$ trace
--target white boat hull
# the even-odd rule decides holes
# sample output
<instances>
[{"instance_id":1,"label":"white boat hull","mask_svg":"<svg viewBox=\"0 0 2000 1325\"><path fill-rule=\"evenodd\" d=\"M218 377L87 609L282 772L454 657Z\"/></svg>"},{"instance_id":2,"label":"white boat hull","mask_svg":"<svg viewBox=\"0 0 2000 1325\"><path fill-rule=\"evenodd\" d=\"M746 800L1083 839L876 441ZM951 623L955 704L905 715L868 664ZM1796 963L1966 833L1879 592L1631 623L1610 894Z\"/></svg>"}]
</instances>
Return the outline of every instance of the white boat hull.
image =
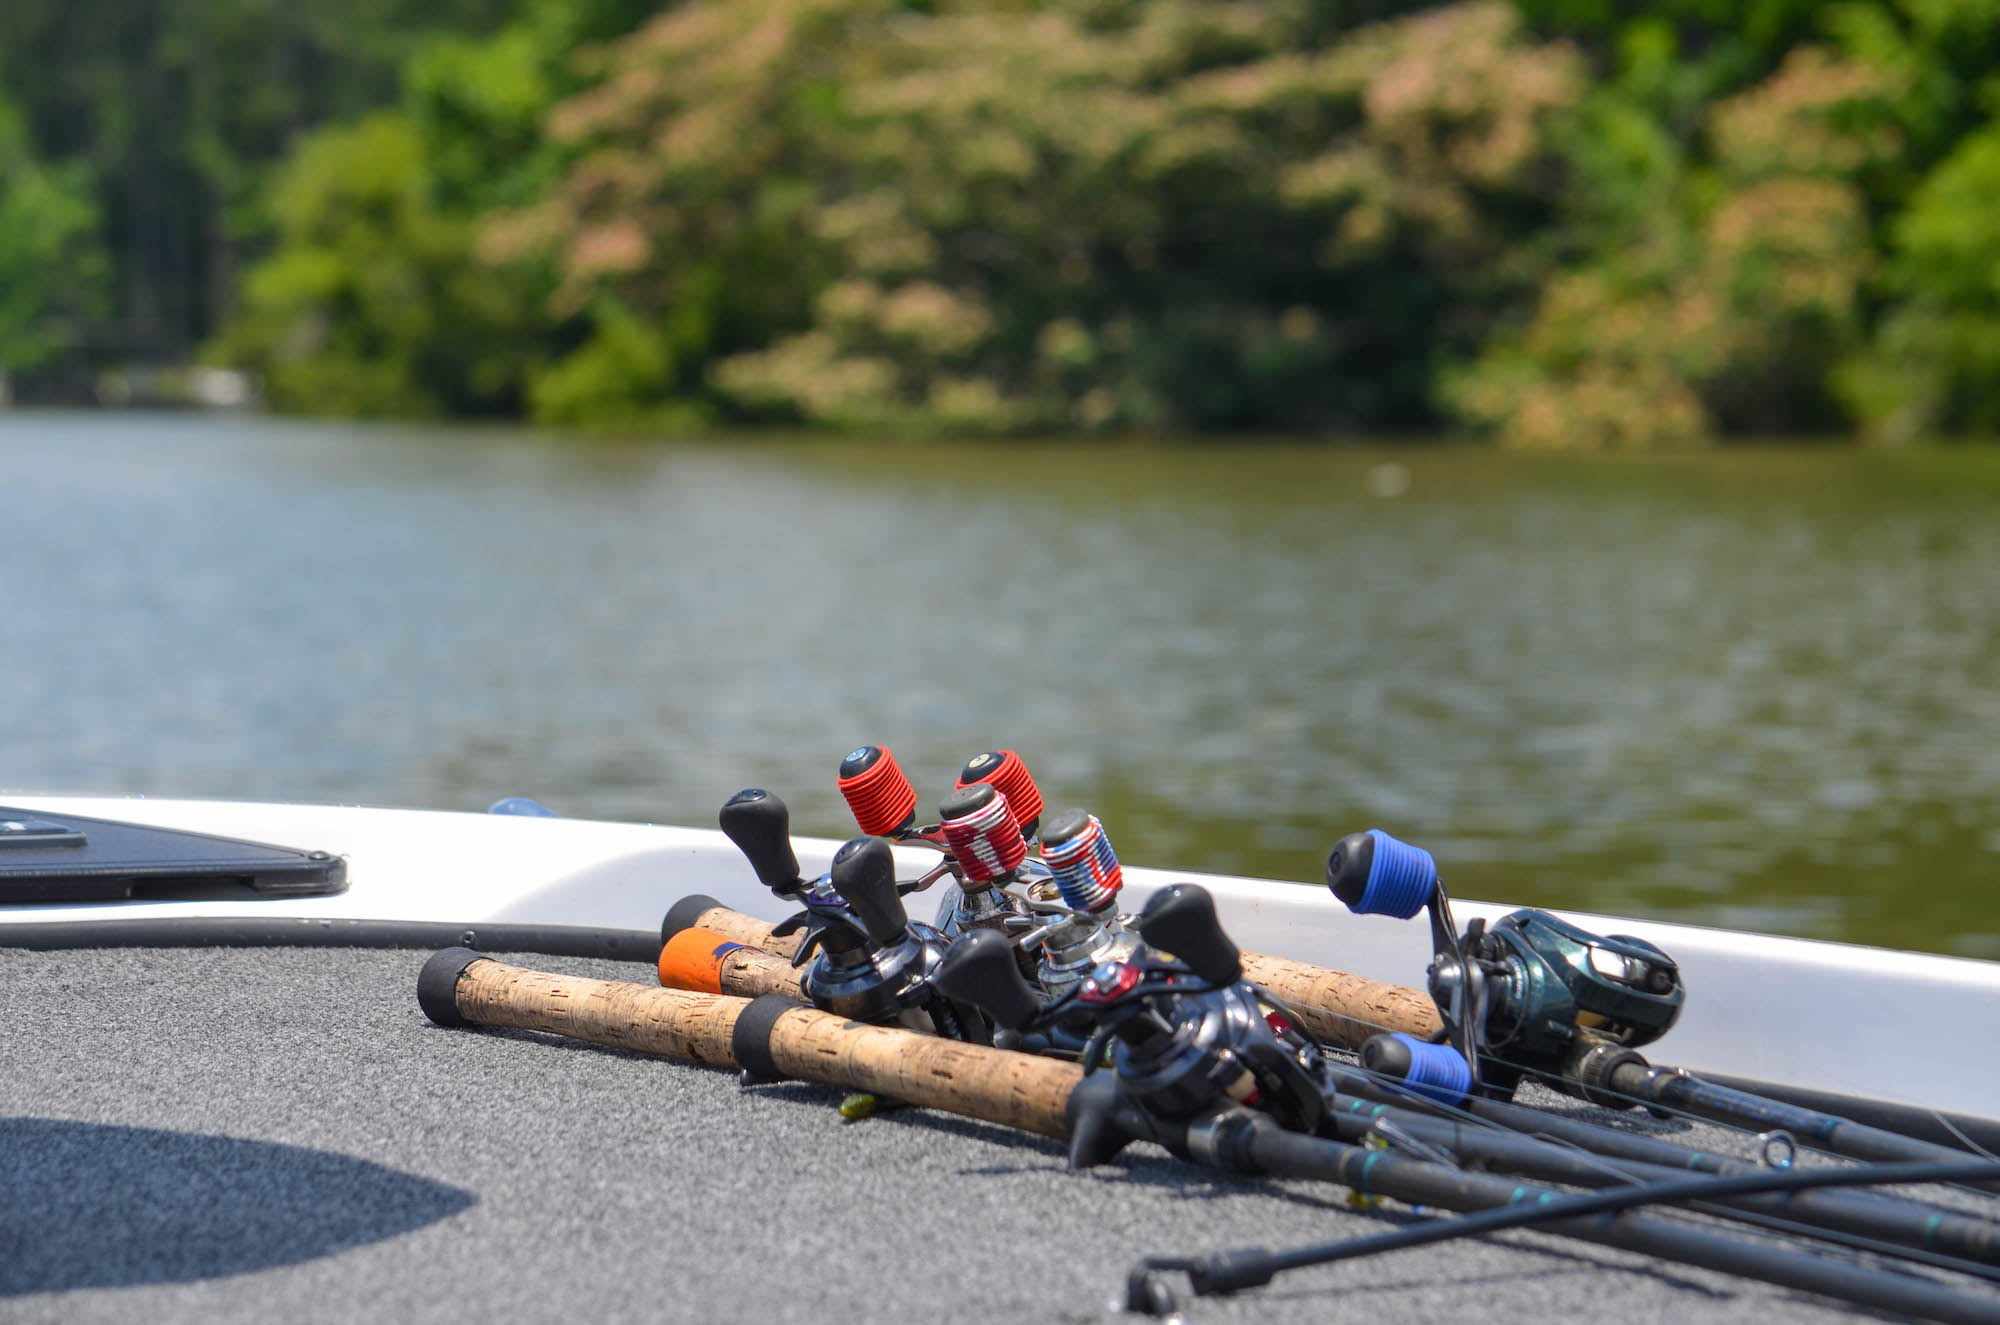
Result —
<instances>
[{"instance_id":1,"label":"white boat hull","mask_svg":"<svg viewBox=\"0 0 2000 1325\"><path fill-rule=\"evenodd\" d=\"M719 831L568 819L317 805L8 795L6 805L205 832L337 853L347 858L349 888L336 896L242 901L140 901L0 908L0 921L34 923L183 916L553 925L656 930L667 907L687 893L704 893L748 914L778 920L788 909L758 884L740 853ZM2000 1058L1990 1051L2000 1020L2000 964L1565 911L1588 930L1635 935L1658 945L1679 963L1689 993L1683 1017L1648 1056L1688 1069L1842 1094L1868 1096L1983 1118L2000 1117ZM1134 907L1159 886L1191 880L1211 890L1230 936L1247 948L1405 984L1420 984L1430 948L1423 924L1351 915L1317 885L1126 866L1125 877ZM824 870L838 842L800 837L794 847L807 873ZM1453 899L1460 920L1504 915L1512 906ZM931 851L904 850L911 875L936 860Z\"/></svg>"}]
</instances>

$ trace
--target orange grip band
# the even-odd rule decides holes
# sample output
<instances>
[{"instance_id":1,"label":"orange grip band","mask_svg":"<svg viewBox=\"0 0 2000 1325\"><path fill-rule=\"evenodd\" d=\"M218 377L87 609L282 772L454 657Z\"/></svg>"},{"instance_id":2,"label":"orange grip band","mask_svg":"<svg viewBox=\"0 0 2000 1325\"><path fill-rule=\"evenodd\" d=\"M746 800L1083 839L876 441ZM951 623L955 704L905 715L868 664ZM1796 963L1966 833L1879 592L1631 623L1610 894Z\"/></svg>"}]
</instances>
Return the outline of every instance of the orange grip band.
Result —
<instances>
[{"instance_id":1,"label":"orange grip band","mask_svg":"<svg viewBox=\"0 0 2000 1325\"><path fill-rule=\"evenodd\" d=\"M721 976L724 962L730 953L742 950L747 946L714 930L698 927L690 927L674 935L662 949L658 965L659 982L665 987L707 993L722 993Z\"/></svg>"}]
</instances>

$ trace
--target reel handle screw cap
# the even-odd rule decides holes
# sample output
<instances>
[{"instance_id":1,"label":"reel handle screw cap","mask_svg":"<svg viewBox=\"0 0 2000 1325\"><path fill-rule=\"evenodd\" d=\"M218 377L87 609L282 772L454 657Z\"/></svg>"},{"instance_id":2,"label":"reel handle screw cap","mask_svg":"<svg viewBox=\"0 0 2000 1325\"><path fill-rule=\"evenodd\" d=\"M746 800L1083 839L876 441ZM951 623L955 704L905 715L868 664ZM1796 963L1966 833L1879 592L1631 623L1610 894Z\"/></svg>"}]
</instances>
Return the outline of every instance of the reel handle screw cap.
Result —
<instances>
[{"instance_id":1,"label":"reel handle screw cap","mask_svg":"<svg viewBox=\"0 0 2000 1325\"><path fill-rule=\"evenodd\" d=\"M1042 1010L1042 1003L1023 978L1011 943L999 932L989 929L975 929L961 935L945 953L931 983L948 998L981 1008L1001 1026L1014 1031L1024 1030Z\"/></svg>"},{"instance_id":2,"label":"reel handle screw cap","mask_svg":"<svg viewBox=\"0 0 2000 1325\"><path fill-rule=\"evenodd\" d=\"M1152 895L1134 924L1145 944L1178 957L1211 985L1221 987L1237 983L1243 974L1239 950L1222 930L1209 892L1193 884L1176 884Z\"/></svg>"},{"instance_id":3,"label":"reel handle screw cap","mask_svg":"<svg viewBox=\"0 0 2000 1325\"><path fill-rule=\"evenodd\" d=\"M917 792L886 746L864 745L852 751L842 760L837 772L837 785L864 834L894 837L914 825Z\"/></svg>"},{"instance_id":4,"label":"reel handle screw cap","mask_svg":"<svg viewBox=\"0 0 2000 1325\"><path fill-rule=\"evenodd\" d=\"M896 887L894 857L888 840L875 836L859 836L848 841L835 853L830 870L832 886L860 919L871 942L879 948L901 942L908 930L908 915Z\"/></svg>"},{"instance_id":5,"label":"reel handle screw cap","mask_svg":"<svg viewBox=\"0 0 2000 1325\"><path fill-rule=\"evenodd\" d=\"M780 797L759 788L747 788L730 797L719 812L719 823L722 830L749 860L761 883L775 891L792 891L800 881L799 865L789 839L789 811Z\"/></svg>"},{"instance_id":6,"label":"reel handle screw cap","mask_svg":"<svg viewBox=\"0 0 2000 1325\"><path fill-rule=\"evenodd\" d=\"M1431 899L1437 884L1437 867L1430 852L1403 842L1377 828L1343 837L1328 853L1325 881L1336 897L1357 914L1386 914L1402 920L1412 917Z\"/></svg>"}]
</instances>

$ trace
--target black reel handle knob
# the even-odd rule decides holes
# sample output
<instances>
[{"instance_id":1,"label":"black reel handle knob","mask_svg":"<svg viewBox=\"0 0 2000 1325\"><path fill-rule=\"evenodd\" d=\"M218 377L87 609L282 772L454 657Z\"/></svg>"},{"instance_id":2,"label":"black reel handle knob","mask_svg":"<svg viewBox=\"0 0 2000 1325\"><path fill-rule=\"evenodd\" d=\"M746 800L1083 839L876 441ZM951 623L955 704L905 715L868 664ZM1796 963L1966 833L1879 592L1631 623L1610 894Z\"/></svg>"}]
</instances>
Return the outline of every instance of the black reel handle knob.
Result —
<instances>
[{"instance_id":1,"label":"black reel handle knob","mask_svg":"<svg viewBox=\"0 0 2000 1325\"><path fill-rule=\"evenodd\" d=\"M945 954L933 978L933 985L948 998L972 1005L987 1013L999 1025L1016 1031L1025 1029L1042 1010L1042 1002L1026 983L1016 961L1014 947L1001 933L990 929L974 929L960 936Z\"/></svg>"},{"instance_id":2,"label":"black reel handle knob","mask_svg":"<svg viewBox=\"0 0 2000 1325\"><path fill-rule=\"evenodd\" d=\"M847 841L833 857L830 874L832 886L863 924L872 943L879 948L901 942L908 930L908 916L896 885L894 856L889 842L882 837L860 836Z\"/></svg>"},{"instance_id":3,"label":"black reel handle knob","mask_svg":"<svg viewBox=\"0 0 2000 1325\"><path fill-rule=\"evenodd\" d=\"M1222 930L1209 892L1193 884L1176 884L1152 895L1134 924L1145 944L1179 958L1207 982L1217 987L1234 984L1243 977L1240 951Z\"/></svg>"},{"instance_id":4,"label":"black reel handle knob","mask_svg":"<svg viewBox=\"0 0 2000 1325\"><path fill-rule=\"evenodd\" d=\"M747 788L733 795L720 810L719 823L722 830L748 859L761 883L775 891L793 891L800 881L799 865L789 839L789 811L780 797L759 788Z\"/></svg>"}]
</instances>

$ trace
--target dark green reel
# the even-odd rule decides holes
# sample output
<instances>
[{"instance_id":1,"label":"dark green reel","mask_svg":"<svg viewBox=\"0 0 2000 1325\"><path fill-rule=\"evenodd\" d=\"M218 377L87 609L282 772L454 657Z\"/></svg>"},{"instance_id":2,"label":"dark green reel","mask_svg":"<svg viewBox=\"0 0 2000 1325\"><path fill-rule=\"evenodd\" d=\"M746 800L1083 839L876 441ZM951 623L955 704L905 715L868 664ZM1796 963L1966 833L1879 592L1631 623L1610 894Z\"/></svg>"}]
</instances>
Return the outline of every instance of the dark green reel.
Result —
<instances>
[{"instance_id":1,"label":"dark green reel","mask_svg":"<svg viewBox=\"0 0 2000 1325\"><path fill-rule=\"evenodd\" d=\"M1656 946L1628 936L1599 936L1537 908L1512 912L1486 928L1472 927L1466 935L1466 955L1480 966L1484 1011L1479 1036L1483 1074L1492 1083L1510 1088L1524 1074L1551 1074L1584 1086L1589 1093L1629 1051L1657 1040L1676 1023L1686 996L1677 966ZM1448 990L1437 989L1440 978L1451 979L1448 965L1433 968L1433 995L1445 1006Z\"/></svg>"}]
</instances>

